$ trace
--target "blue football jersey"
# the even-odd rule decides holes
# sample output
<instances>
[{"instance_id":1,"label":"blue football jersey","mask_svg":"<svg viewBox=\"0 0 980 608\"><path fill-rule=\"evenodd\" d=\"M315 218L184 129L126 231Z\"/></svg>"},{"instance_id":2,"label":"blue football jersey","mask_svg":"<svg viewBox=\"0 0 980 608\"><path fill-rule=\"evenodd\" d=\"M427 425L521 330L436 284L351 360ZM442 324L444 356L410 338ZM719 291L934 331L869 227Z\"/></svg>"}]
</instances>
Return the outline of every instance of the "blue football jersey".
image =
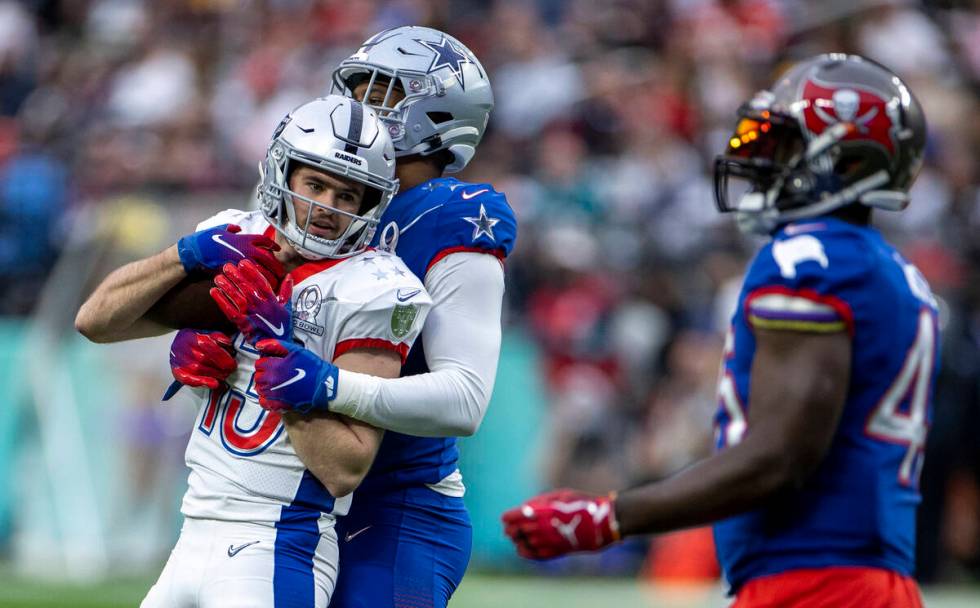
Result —
<instances>
[{"instance_id":1,"label":"blue football jersey","mask_svg":"<svg viewBox=\"0 0 980 608\"><path fill-rule=\"evenodd\" d=\"M920 499L917 485L931 412L933 384L938 367L938 336L936 303L923 276L872 228L857 226L830 217L785 226L759 252L748 269L726 344L716 418L716 446L720 451L739 442L746 432L750 375L755 347L754 328L810 332L848 332L852 342L852 360L846 402L831 446L822 463L800 489L779 498L775 503L718 522L714 528L718 557L733 591L752 578L794 569L852 565L883 568L911 576L914 565L915 512Z\"/></svg>"},{"instance_id":2,"label":"blue football jersey","mask_svg":"<svg viewBox=\"0 0 980 608\"><path fill-rule=\"evenodd\" d=\"M394 251L423 282L429 269L446 255L464 251L484 252L503 260L513 249L517 231L516 218L504 195L485 183L470 184L451 178L438 178L419 185L395 196L382 218L375 245L384 247L392 229L385 229L393 222L399 229ZM458 452L455 438L421 438L387 431L371 470L359 489L359 493L392 491L411 485L435 484L457 470ZM428 373L422 342L420 338L415 343L402 369L402 376Z\"/></svg>"}]
</instances>

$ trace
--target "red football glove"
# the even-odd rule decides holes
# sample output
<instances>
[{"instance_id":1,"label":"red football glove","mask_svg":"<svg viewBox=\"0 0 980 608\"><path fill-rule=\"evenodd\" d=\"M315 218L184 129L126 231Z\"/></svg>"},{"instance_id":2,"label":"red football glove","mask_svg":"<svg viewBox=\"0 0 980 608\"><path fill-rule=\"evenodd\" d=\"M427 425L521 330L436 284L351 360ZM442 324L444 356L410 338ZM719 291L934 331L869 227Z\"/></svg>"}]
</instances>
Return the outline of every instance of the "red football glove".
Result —
<instances>
[{"instance_id":1,"label":"red football glove","mask_svg":"<svg viewBox=\"0 0 980 608\"><path fill-rule=\"evenodd\" d=\"M234 357L234 347L230 337L220 332L213 332L188 329L181 329L176 335L170 349L170 362L173 375L176 380L164 394L163 401L167 401L184 385L195 387L206 387L214 390L219 388L237 367L237 363Z\"/></svg>"},{"instance_id":2,"label":"red football glove","mask_svg":"<svg viewBox=\"0 0 980 608\"><path fill-rule=\"evenodd\" d=\"M572 490L562 489L537 496L516 507L505 512L502 517L506 533L516 545L519 554L523 557L533 559L549 559L573 552L592 551L602 548L620 539L614 508L615 494L596 496Z\"/></svg>"},{"instance_id":3,"label":"red football glove","mask_svg":"<svg viewBox=\"0 0 980 608\"><path fill-rule=\"evenodd\" d=\"M287 276L282 282L277 295L257 264L249 260L243 260L237 266L226 264L215 278L215 287L210 290L210 294L224 314L245 336L248 341L254 343L265 338L292 340L291 298L293 282L292 276Z\"/></svg>"}]
</instances>

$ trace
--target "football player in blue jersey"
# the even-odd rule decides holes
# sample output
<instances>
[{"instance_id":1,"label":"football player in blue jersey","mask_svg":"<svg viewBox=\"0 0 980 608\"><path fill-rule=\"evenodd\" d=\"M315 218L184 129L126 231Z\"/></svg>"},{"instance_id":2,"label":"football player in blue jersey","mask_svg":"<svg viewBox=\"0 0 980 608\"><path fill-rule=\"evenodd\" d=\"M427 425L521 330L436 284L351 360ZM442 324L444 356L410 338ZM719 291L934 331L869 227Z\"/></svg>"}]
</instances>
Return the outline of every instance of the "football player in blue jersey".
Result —
<instances>
[{"instance_id":1,"label":"football player in blue jersey","mask_svg":"<svg viewBox=\"0 0 980 608\"><path fill-rule=\"evenodd\" d=\"M473 434L480 424L491 396L501 342L501 315L504 286L503 261L515 245L516 219L504 196L487 183L466 183L443 175L459 171L470 161L484 132L494 102L487 73L470 50L451 36L425 27L399 27L372 36L334 71L335 89L372 107L385 123L395 144L400 190L381 219L376 246L395 251L424 284L434 302L423 335L410 352L399 379L389 380L339 369L314 356L285 358L270 352L259 363L272 371L301 364L307 376L331 379L329 390L274 395L278 407L342 414L387 430L373 467L355 495L353 509L337 529L341 545L340 576L330 606L341 607L445 606L464 575L471 549L472 529L462 498L464 491L455 437ZM298 347L284 344L283 349L293 353Z\"/></svg>"},{"instance_id":2,"label":"football player in blue jersey","mask_svg":"<svg viewBox=\"0 0 980 608\"><path fill-rule=\"evenodd\" d=\"M544 559L574 551L595 550L621 538L713 522L718 555L738 607L918 607L922 604L913 575L915 511L937 361L938 339L936 303L923 276L870 226L871 209L901 210L909 203L908 190L921 163L926 126L919 104L899 77L874 62L853 55L829 54L801 62L742 107L726 152L716 160L716 200L721 211L734 213L742 228L772 237L750 264L727 339L718 394L715 455L665 480L601 497L564 489L536 497L502 515L506 531L524 557ZM748 182L739 197L733 188L736 181Z\"/></svg>"}]
</instances>

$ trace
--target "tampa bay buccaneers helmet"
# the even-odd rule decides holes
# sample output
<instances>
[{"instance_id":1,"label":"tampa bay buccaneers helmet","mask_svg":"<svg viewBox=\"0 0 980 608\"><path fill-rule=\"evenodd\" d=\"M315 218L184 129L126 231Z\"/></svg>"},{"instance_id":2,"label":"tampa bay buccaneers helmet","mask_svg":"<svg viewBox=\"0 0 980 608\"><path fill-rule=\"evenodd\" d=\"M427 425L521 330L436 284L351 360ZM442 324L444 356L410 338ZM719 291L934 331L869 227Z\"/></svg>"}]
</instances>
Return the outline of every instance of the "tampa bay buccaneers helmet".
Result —
<instances>
[{"instance_id":1,"label":"tampa bay buccaneers helmet","mask_svg":"<svg viewBox=\"0 0 980 608\"><path fill-rule=\"evenodd\" d=\"M858 204L889 210L903 210L909 202L908 191L921 165L926 134L925 119L920 105L903 81L883 66L858 55L826 54L803 61L784 74L770 90L761 91L739 109L737 126L724 154L715 161L715 198L720 212L734 211L741 229L758 234L768 234L781 225L794 220L826 214L845 205ZM732 194L740 181L743 195Z\"/></svg>"}]
</instances>

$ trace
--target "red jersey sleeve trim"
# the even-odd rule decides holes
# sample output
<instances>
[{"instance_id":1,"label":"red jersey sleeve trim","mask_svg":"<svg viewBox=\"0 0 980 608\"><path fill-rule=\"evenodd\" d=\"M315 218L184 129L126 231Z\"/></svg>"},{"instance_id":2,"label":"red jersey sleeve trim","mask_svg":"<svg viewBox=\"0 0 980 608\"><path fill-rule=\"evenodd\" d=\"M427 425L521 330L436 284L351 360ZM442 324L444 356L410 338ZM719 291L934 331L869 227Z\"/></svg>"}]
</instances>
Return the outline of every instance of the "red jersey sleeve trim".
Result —
<instances>
[{"instance_id":1,"label":"red jersey sleeve trim","mask_svg":"<svg viewBox=\"0 0 980 608\"><path fill-rule=\"evenodd\" d=\"M502 264L506 256L505 252L501 249L488 249L476 247L460 246L443 249L437 253L431 260L426 268L426 273L430 269L437 263L446 257L454 253L467 252L480 253L492 255L498 258Z\"/></svg>"},{"instance_id":2,"label":"red jersey sleeve trim","mask_svg":"<svg viewBox=\"0 0 980 608\"><path fill-rule=\"evenodd\" d=\"M837 296L822 294L810 289L793 289L781 286L768 286L755 289L749 293L744 302L744 314L750 325L780 329L797 329L805 331L829 331L841 329L840 323L852 338L855 330L853 313L849 304ZM785 314L774 313L763 316L753 307L753 303L760 298L771 295L780 295L792 298L800 298L833 309L837 318L824 318L789 311Z\"/></svg>"},{"instance_id":3,"label":"red jersey sleeve trim","mask_svg":"<svg viewBox=\"0 0 980 608\"><path fill-rule=\"evenodd\" d=\"M410 348L406 343L393 343L389 341L381 339L365 338L356 338L341 341L336 346L333 356L333 360L350 351L355 349L364 348L390 350L398 353L401 359L402 365L406 361Z\"/></svg>"}]
</instances>

